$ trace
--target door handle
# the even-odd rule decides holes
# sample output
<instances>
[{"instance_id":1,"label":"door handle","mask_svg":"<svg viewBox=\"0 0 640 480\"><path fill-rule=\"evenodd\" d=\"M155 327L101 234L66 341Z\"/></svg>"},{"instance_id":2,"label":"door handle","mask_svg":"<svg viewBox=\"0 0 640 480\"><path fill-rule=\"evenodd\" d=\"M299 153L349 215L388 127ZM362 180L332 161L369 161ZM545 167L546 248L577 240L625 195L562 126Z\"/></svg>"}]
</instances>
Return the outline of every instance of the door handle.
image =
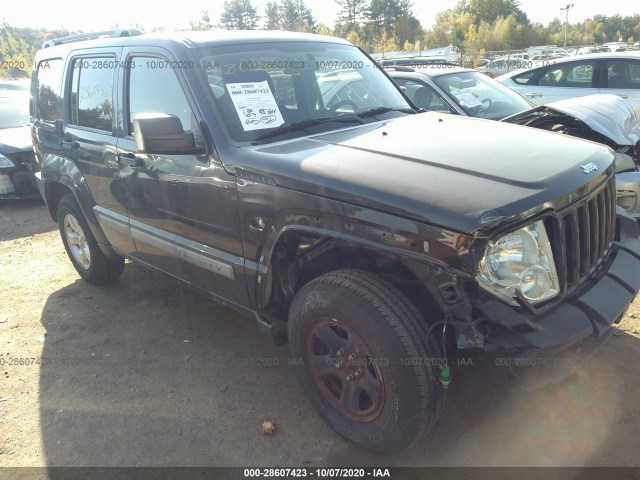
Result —
<instances>
[{"instance_id":1,"label":"door handle","mask_svg":"<svg viewBox=\"0 0 640 480\"><path fill-rule=\"evenodd\" d=\"M536 93L531 92L533 93L527 93L524 95L528 98L538 98L544 96L542 95L544 94L535 92Z\"/></svg>"},{"instance_id":2,"label":"door handle","mask_svg":"<svg viewBox=\"0 0 640 480\"><path fill-rule=\"evenodd\" d=\"M79 148L79 144L77 141L61 140L59 141L59 145L61 148L68 149L75 149Z\"/></svg>"},{"instance_id":3,"label":"door handle","mask_svg":"<svg viewBox=\"0 0 640 480\"><path fill-rule=\"evenodd\" d=\"M132 154L116 154L116 161L121 164L132 167L140 167L144 166L144 160Z\"/></svg>"}]
</instances>

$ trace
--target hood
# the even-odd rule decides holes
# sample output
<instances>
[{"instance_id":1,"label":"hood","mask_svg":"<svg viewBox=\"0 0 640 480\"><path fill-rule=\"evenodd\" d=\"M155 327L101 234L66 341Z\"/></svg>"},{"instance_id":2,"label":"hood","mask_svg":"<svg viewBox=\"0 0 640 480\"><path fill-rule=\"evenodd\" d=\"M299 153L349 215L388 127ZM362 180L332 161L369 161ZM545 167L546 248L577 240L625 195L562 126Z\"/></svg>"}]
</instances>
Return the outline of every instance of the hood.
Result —
<instances>
[{"instance_id":1,"label":"hood","mask_svg":"<svg viewBox=\"0 0 640 480\"><path fill-rule=\"evenodd\" d=\"M551 110L580 120L593 130L608 138L620 146L634 146L640 139L640 126L634 111L630 104L620 96L609 94L597 94L554 102L502 119L509 123L523 123L518 121L520 119L525 121L529 120L531 112L543 112Z\"/></svg>"},{"instance_id":2,"label":"hood","mask_svg":"<svg viewBox=\"0 0 640 480\"><path fill-rule=\"evenodd\" d=\"M32 150L32 145L31 130L29 126L0 129L0 153L5 154L12 154Z\"/></svg>"},{"instance_id":3,"label":"hood","mask_svg":"<svg viewBox=\"0 0 640 480\"><path fill-rule=\"evenodd\" d=\"M238 158L237 165L273 178L277 186L411 218L466 233L488 228L502 222L546 208L560 208L559 199L566 203L574 201L612 175L613 153L608 147L549 132L491 121L428 112L345 130L252 148L251 153ZM580 167L592 164L598 169Z\"/></svg>"}]
</instances>

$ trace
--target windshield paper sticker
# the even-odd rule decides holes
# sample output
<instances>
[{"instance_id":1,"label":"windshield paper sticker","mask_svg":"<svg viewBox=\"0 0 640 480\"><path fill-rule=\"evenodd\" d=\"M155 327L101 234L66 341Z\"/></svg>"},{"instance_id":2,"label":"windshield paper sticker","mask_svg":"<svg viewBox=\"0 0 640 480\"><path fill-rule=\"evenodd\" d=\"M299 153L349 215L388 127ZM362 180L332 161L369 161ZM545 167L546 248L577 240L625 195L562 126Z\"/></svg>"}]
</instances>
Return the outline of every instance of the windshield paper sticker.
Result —
<instances>
[{"instance_id":1,"label":"windshield paper sticker","mask_svg":"<svg viewBox=\"0 0 640 480\"><path fill-rule=\"evenodd\" d=\"M277 127L285 123L269 85L267 80L259 82L230 83L226 85L237 113L241 121L244 131L250 131Z\"/></svg>"},{"instance_id":2,"label":"windshield paper sticker","mask_svg":"<svg viewBox=\"0 0 640 480\"><path fill-rule=\"evenodd\" d=\"M482 105L482 102L477 99L473 94L467 91L461 90L454 90L450 93L457 98L463 107L472 108L477 107Z\"/></svg>"}]
</instances>

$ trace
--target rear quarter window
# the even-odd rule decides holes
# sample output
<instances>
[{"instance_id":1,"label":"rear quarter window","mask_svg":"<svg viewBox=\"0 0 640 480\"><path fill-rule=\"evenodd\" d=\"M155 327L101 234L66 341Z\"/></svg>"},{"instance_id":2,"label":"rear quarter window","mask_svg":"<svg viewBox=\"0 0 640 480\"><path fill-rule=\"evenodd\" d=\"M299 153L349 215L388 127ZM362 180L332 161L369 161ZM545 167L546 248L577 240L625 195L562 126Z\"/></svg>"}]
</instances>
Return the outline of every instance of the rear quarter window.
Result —
<instances>
[{"instance_id":1,"label":"rear quarter window","mask_svg":"<svg viewBox=\"0 0 640 480\"><path fill-rule=\"evenodd\" d=\"M111 132L113 116L113 86L114 68L104 68L114 61L114 57L84 57L73 60L71 87L71 101L70 124Z\"/></svg>"},{"instance_id":2,"label":"rear quarter window","mask_svg":"<svg viewBox=\"0 0 640 480\"><path fill-rule=\"evenodd\" d=\"M42 121L49 122L53 122L60 119L60 105L61 83L63 67L63 62L61 58L41 60L36 67L36 75L34 84L35 118Z\"/></svg>"}]
</instances>

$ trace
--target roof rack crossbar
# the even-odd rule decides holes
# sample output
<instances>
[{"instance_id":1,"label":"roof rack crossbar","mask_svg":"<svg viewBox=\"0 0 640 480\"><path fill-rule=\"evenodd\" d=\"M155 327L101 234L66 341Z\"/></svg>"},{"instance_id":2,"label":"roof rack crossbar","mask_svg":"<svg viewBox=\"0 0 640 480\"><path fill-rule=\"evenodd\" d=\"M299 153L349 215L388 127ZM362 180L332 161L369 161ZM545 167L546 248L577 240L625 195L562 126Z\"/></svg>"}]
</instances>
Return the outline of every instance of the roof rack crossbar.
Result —
<instances>
[{"instance_id":1,"label":"roof rack crossbar","mask_svg":"<svg viewBox=\"0 0 640 480\"><path fill-rule=\"evenodd\" d=\"M142 35L142 32L136 29L116 29L114 30L104 31L84 33L57 38L52 39L44 42L42 48L46 48L67 43L96 39L102 37L110 37L112 38Z\"/></svg>"}]
</instances>

